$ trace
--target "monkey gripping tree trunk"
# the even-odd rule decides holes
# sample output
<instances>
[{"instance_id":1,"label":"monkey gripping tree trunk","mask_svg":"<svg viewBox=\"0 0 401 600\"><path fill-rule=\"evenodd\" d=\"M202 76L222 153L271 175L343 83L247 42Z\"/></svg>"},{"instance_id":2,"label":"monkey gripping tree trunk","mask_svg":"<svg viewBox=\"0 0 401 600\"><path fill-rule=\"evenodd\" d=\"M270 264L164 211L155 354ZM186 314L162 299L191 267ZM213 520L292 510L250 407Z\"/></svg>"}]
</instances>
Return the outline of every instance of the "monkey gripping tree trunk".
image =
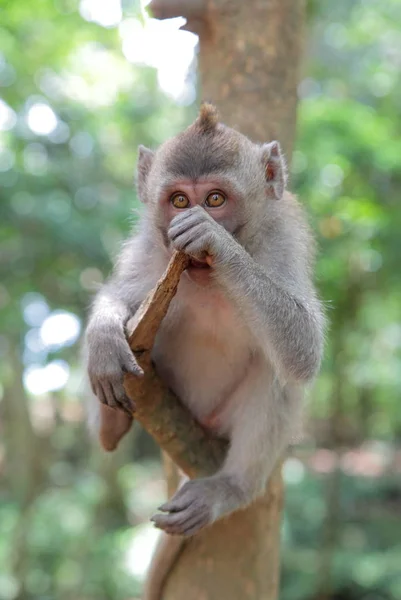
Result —
<instances>
[{"instance_id":1,"label":"monkey gripping tree trunk","mask_svg":"<svg viewBox=\"0 0 401 600\"><path fill-rule=\"evenodd\" d=\"M263 142L275 139L279 140L290 160L296 121L296 92L303 37L304 0L181 0L152 0L150 7L154 16L161 19L182 16L188 19L185 28L198 34L200 39L199 61L201 97L217 105L223 122L237 129L255 141ZM280 540L280 516L283 498L282 480L278 467L263 497L246 510L240 511L213 525L187 541L168 578L164 589L163 600L275 600L278 596Z\"/></svg>"}]
</instances>

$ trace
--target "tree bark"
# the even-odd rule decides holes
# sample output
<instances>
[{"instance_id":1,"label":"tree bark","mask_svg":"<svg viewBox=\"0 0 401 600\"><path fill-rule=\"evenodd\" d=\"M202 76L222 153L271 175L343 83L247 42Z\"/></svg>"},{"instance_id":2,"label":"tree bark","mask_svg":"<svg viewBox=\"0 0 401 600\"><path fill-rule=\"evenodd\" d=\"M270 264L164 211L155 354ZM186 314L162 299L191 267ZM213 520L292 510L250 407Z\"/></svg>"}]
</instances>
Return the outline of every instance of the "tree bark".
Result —
<instances>
[{"instance_id":1,"label":"tree bark","mask_svg":"<svg viewBox=\"0 0 401 600\"><path fill-rule=\"evenodd\" d=\"M185 28L199 34L200 39L199 60L201 97L217 105L223 121L258 142L278 140L290 159L295 132L298 74L303 43L304 0L197 0L194 4L189 0L153 0L149 6L156 18L187 17ZM175 564L164 589L163 600L218 600L222 599L239 600L274 600L278 599L280 538L280 515L283 502L283 484L278 466L263 497L245 510L236 512L226 519L216 523L188 541Z\"/></svg>"},{"instance_id":2,"label":"tree bark","mask_svg":"<svg viewBox=\"0 0 401 600\"><path fill-rule=\"evenodd\" d=\"M218 107L225 123L239 130L255 141L278 140L290 158L295 132L297 93L300 61L303 49L305 0L198 0L152 0L150 8L156 18L168 18L182 16L188 19L185 28L200 34L199 60L200 80L200 94L203 99L211 101Z\"/></svg>"},{"instance_id":3,"label":"tree bark","mask_svg":"<svg viewBox=\"0 0 401 600\"><path fill-rule=\"evenodd\" d=\"M280 471L278 467L270 480L267 493L248 508L237 512L205 529L185 542L185 547L179 556L165 585L163 600L273 600L278 598L280 549L280 518L283 501L283 489Z\"/></svg>"}]
</instances>

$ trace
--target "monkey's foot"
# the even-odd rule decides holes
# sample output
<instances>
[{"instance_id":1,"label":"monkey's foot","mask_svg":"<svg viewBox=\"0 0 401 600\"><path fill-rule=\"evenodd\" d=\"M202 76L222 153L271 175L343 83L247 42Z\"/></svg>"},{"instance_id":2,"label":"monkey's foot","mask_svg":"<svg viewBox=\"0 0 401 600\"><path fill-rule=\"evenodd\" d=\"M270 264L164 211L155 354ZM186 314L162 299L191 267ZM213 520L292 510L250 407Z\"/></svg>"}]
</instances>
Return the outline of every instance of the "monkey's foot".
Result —
<instances>
[{"instance_id":1,"label":"monkey's foot","mask_svg":"<svg viewBox=\"0 0 401 600\"><path fill-rule=\"evenodd\" d=\"M156 514L151 519L157 527L172 535L178 535L189 536L193 535L206 526L210 524L224 514L233 510L241 504L237 487L233 486L228 478L221 476L216 476L187 482L174 496L171 500L158 508L166 514Z\"/></svg>"}]
</instances>

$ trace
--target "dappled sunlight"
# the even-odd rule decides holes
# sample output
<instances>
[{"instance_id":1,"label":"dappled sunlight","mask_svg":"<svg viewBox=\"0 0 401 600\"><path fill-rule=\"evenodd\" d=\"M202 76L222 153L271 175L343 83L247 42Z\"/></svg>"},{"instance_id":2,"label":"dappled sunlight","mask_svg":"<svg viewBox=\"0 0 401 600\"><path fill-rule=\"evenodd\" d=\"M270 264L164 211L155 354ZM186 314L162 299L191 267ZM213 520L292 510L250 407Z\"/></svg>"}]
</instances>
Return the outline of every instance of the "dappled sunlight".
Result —
<instances>
[{"instance_id":1,"label":"dappled sunlight","mask_svg":"<svg viewBox=\"0 0 401 600\"><path fill-rule=\"evenodd\" d=\"M152 556L161 533L152 525L147 523L137 527L132 530L131 540L125 555L124 565L126 569L130 574L143 581L150 564Z\"/></svg>"},{"instance_id":2,"label":"dappled sunlight","mask_svg":"<svg viewBox=\"0 0 401 600\"><path fill-rule=\"evenodd\" d=\"M26 118L28 125L32 132L38 135L48 135L56 129L57 125L57 118L53 110L49 105L42 103L35 103L29 107Z\"/></svg>"},{"instance_id":3,"label":"dappled sunlight","mask_svg":"<svg viewBox=\"0 0 401 600\"><path fill-rule=\"evenodd\" d=\"M99 107L111 106L117 100L119 92L131 89L135 79L135 74L128 64L117 53L109 51L99 43L91 42L80 45L70 57L68 66L60 73L49 74L62 95L94 108Z\"/></svg>"},{"instance_id":4,"label":"dappled sunlight","mask_svg":"<svg viewBox=\"0 0 401 600\"><path fill-rule=\"evenodd\" d=\"M0 97L0 130L6 131L12 129L15 125L17 121L17 117L15 111L9 107Z\"/></svg>"},{"instance_id":5,"label":"dappled sunlight","mask_svg":"<svg viewBox=\"0 0 401 600\"><path fill-rule=\"evenodd\" d=\"M184 104L188 104L194 101L195 97L194 83L187 80L187 74L194 57L195 48L197 43L197 36L187 31L180 31L179 27L186 21L181 18L171 19L164 21L153 19L146 19L143 23L136 19L131 18L122 22L119 29L122 40L122 50L125 56L130 62L152 66L158 70L158 79L161 89L177 101Z\"/></svg>"},{"instance_id":6,"label":"dappled sunlight","mask_svg":"<svg viewBox=\"0 0 401 600\"><path fill-rule=\"evenodd\" d=\"M37 293L30 292L25 294L21 302L22 307L23 311L23 316L26 323L32 327L39 326L43 323L44 319L49 315L50 309L47 302L42 295Z\"/></svg>"},{"instance_id":7,"label":"dappled sunlight","mask_svg":"<svg viewBox=\"0 0 401 600\"><path fill-rule=\"evenodd\" d=\"M40 336L43 343L46 347L53 348L70 345L76 341L80 333L81 325L79 319L73 314L61 311L54 311L50 316L46 317L40 328Z\"/></svg>"},{"instance_id":8,"label":"dappled sunlight","mask_svg":"<svg viewBox=\"0 0 401 600\"><path fill-rule=\"evenodd\" d=\"M66 384L68 380L70 371L69 366L65 361L56 360L49 363L44 367L31 365L24 371L23 381L25 389L30 393L34 395L40 395L48 392L62 389Z\"/></svg>"},{"instance_id":9,"label":"dappled sunlight","mask_svg":"<svg viewBox=\"0 0 401 600\"><path fill-rule=\"evenodd\" d=\"M35 293L27 293L22 300L21 305L25 322L31 327L24 336L24 351L23 356L26 367L24 371L23 378L25 389L33 395L40 395L49 392L63 389L69 380L70 368L67 362L61 359L53 360L44 365L42 363L46 362L49 353L59 351L63 348L73 345L79 337L81 329L80 319L74 314L64 311L58 310L51 312L47 302L42 295Z\"/></svg>"},{"instance_id":10,"label":"dappled sunlight","mask_svg":"<svg viewBox=\"0 0 401 600\"><path fill-rule=\"evenodd\" d=\"M114 27L120 23L123 14L120 0L102 0L100 3L99 0L80 0L79 10L81 15L85 20L93 22L105 27Z\"/></svg>"},{"instance_id":11,"label":"dappled sunlight","mask_svg":"<svg viewBox=\"0 0 401 600\"><path fill-rule=\"evenodd\" d=\"M305 465L297 458L293 457L288 459L284 462L283 469L283 475L285 483L293 484L297 484L301 483L305 476Z\"/></svg>"}]
</instances>

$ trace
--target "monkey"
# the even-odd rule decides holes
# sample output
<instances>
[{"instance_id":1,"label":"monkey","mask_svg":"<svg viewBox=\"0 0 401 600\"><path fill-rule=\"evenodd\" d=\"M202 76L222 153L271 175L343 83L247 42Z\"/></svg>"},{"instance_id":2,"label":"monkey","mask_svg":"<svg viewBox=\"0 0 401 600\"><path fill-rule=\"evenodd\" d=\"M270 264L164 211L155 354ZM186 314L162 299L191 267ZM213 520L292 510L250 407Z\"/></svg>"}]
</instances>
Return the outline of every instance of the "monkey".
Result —
<instances>
[{"instance_id":1,"label":"monkey","mask_svg":"<svg viewBox=\"0 0 401 600\"><path fill-rule=\"evenodd\" d=\"M212 476L186 481L152 518L156 527L171 535L192 536L218 519L246 506L263 493L276 462L288 445L300 422L305 394L319 370L324 346L325 315L313 283L314 241L301 204L287 189L287 170L279 142L255 143L242 134L220 122L216 107L204 102L196 119L190 126L152 151L139 146L137 169L137 192L144 209L134 232L125 243L111 276L98 293L92 307L86 331L87 370L92 389L100 402L100 436L104 448L112 451L130 427L135 406L125 393L122 380L126 371L140 378L143 373L129 347L125 335L125 325L164 271L174 250L182 251L190 256L189 267L183 273L175 296L158 332L152 355L157 372L204 427L230 442L223 466Z\"/></svg>"}]
</instances>

